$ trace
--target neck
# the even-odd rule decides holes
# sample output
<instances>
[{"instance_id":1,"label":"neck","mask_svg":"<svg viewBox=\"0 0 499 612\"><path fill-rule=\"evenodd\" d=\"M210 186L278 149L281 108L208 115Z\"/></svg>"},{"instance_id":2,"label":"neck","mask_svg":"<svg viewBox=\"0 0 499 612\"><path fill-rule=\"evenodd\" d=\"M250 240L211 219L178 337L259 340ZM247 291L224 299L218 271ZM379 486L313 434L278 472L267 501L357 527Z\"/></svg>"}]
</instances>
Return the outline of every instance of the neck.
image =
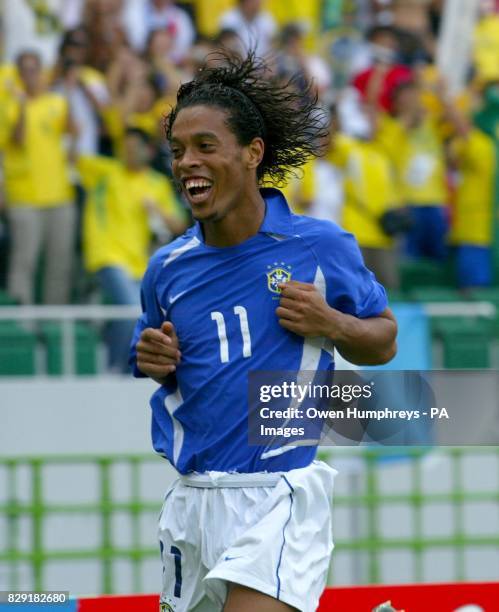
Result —
<instances>
[{"instance_id":1,"label":"neck","mask_svg":"<svg viewBox=\"0 0 499 612\"><path fill-rule=\"evenodd\" d=\"M219 247L226 247L238 245L257 234L265 216L265 202L257 189L243 200L239 206L230 211L220 220L202 222L202 226L206 244L210 246Z\"/></svg>"},{"instance_id":2,"label":"neck","mask_svg":"<svg viewBox=\"0 0 499 612\"><path fill-rule=\"evenodd\" d=\"M138 164L125 164L126 170L129 172L138 173L136 172L141 172L145 167L145 166Z\"/></svg>"},{"instance_id":3,"label":"neck","mask_svg":"<svg viewBox=\"0 0 499 612\"><path fill-rule=\"evenodd\" d=\"M35 98L42 92L42 88L37 86L38 87L33 87L25 88L27 98Z\"/></svg>"},{"instance_id":4,"label":"neck","mask_svg":"<svg viewBox=\"0 0 499 612\"><path fill-rule=\"evenodd\" d=\"M248 22L252 22L255 18L258 15L255 13L249 13L242 10L241 9L241 13L244 19Z\"/></svg>"}]
</instances>

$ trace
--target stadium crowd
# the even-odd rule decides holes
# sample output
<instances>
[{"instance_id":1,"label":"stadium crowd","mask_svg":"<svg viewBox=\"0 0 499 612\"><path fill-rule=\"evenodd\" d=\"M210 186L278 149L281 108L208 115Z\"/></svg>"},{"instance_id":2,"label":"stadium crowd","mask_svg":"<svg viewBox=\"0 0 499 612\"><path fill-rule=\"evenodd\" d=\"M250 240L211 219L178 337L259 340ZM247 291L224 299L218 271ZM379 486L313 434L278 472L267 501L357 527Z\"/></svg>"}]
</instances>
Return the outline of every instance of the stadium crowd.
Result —
<instances>
[{"instance_id":1,"label":"stadium crowd","mask_svg":"<svg viewBox=\"0 0 499 612\"><path fill-rule=\"evenodd\" d=\"M499 3L493 0L482 1L472 49L473 63L462 91L452 91L436 67L437 44L444 0L327 0L303 3L280 0L196 0L175 3L171 0L69 0L61 2L22 0L35 29L28 42L7 54L0 68L0 139L2 179L0 284L17 303L138 303L140 282L151 250L183 232L191 220L170 177L170 155L164 136L164 118L180 84L189 80L204 61L218 62L217 49L245 55L252 48L269 66L268 78L276 78L318 96L332 130L322 158L308 162L299 176L292 177L283 190L294 211L335 221L356 235L367 264L389 290L399 288L399 262L406 257L454 262L456 285L464 290L494 283L493 254L496 237L499 122ZM110 365L121 370L130 332L129 323L115 323L110 330ZM39 40L55 39L55 58L37 50ZM8 21L3 15L5 49Z\"/></svg>"}]
</instances>

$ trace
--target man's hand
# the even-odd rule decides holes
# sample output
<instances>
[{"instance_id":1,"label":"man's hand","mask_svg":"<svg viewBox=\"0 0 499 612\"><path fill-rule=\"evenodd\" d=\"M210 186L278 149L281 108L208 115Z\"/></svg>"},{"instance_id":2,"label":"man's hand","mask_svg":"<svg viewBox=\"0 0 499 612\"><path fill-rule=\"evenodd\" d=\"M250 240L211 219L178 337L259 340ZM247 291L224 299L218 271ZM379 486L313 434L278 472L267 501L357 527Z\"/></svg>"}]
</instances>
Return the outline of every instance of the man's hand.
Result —
<instances>
[{"instance_id":1,"label":"man's hand","mask_svg":"<svg viewBox=\"0 0 499 612\"><path fill-rule=\"evenodd\" d=\"M143 204L144 208L148 214L157 216L163 223L170 232L177 236L183 233L187 228L185 219L173 214L165 212L165 210L160 206L158 202L151 198L147 197L143 199Z\"/></svg>"},{"instance_id":2,"label":"man's hand","mask_svg":"<svg viewBox=\"0 0 499 612\"><path fill-rule=\"evenodd\" d=\"M360 319L330 307L314 285L295 281L279 284L281 291L280 305L276 310L280 325L289 331L305 337L319 336L330 339L345 359L357 365L377 365L386 363L394 357L397 349L396 344L397 326L395 318L388 307L377 316Z\"/></svg>"},{"instance_id":3,"label":"man's hand","mask_svg":"<svg viewBox=\"0 0 499 612\"><path fill-rule=\"evenodd\" d=\"M335 310L330 307L314 285L296 281L279 284L281 292L280 306L276 309L276 313L279 318L279 324L290 331L305 337L318 336L326 337L330 335Z\"/></svg>"},{"instance_id":4,"label":"man's hand","mask_svg":"<svg viewBox=\"0 0 499 612\"><path fill-rule=\"evenodd\" d=\"M181 356L178 339L173 324L167 321L163 323L160 329L147 328L141 333L140 340L136 343L137 361L137 368L142 372L162 385L166 380L176 369L176 365L179 363Z\"/></svg>"}]
</instances>

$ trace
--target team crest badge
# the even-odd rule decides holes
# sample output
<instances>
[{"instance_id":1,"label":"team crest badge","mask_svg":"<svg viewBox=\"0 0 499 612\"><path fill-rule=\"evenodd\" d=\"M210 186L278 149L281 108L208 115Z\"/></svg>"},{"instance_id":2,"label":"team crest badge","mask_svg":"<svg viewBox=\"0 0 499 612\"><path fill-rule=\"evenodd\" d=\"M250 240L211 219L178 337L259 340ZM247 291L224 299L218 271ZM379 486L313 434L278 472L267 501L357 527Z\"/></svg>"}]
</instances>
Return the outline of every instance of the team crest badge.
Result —
<instances>
[{"instance_id":1,"label":"team crest badge","mask_svg":"<svg viewBox=\"0 0 499 612\"><path fill-rule=\"evenodd\" d=\"M284 283L288 282L291 278L291 266L287 265L283 262L275 262L271 267L271 265L267 266L268 271L267 274L267 284L268 288L272 293L279 294L281 293L281 289L278 286L279 283Z\"/></svg>"},{"instance_id":2,"label":"team crest badge","mask_svg":"<svg viewBox=\"0 0 499 612\"><path fill-rule=\"evenodd\" d=\"M161 602L160 605L160 612L174 612L174 608L172 608L170 604L165 602Z\"/></svg>"}]
</instances>

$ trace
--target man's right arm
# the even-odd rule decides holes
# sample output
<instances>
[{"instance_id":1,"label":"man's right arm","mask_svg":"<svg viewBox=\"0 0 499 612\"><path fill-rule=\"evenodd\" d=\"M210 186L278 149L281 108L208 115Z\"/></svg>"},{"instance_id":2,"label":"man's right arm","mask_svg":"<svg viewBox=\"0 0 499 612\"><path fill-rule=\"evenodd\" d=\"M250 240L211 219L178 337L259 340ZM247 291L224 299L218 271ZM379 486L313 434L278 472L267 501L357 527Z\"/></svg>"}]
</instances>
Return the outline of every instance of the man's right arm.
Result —
<instances>
[{"instance_id":1,"label":"man's right arm","mask_svg":"<svg viewBox=\"0 0 499 612\"><path fill-rule=\"evenodd\" d=\"M171 381L174 376L176 366L180 360L180 355L178 339L172 323L164 320L164 315L157 300L155 288L156 280L154 259L150 264L142 282L141 295L142 315L137 322L132 339L129 362L133 369L133 376L138 377L149 377L162 385Z\"/></svg>"}]
</instances>

